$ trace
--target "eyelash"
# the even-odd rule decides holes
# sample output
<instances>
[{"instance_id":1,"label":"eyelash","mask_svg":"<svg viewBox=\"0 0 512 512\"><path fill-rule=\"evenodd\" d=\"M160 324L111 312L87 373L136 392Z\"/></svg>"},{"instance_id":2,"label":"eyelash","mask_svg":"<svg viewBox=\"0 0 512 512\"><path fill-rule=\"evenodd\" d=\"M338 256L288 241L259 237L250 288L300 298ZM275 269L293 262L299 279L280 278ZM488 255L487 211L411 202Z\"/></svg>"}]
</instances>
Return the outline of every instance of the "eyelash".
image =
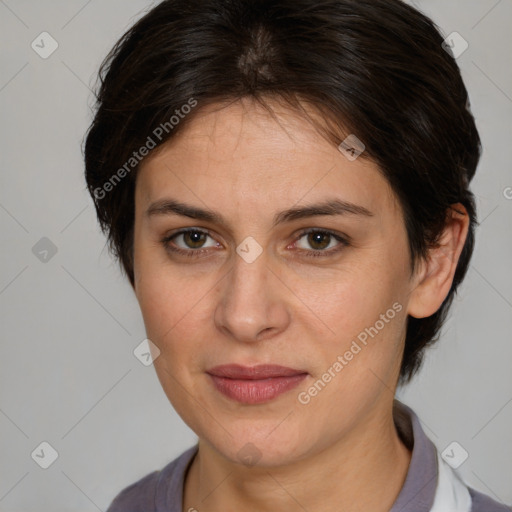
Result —
<instances>
[{"instance_id":1,"label":"eyelash","mask_svg":"<svg viewBox=\"0 0 512 512\"><path fill-rule=\"evenodd\" d=\"M316 258L333 256L349 245L349 238L328 230L313 228L309 228L300 232L296 240L297 241L306 235L312 233L318 233L330 236L341 243L333 249L325 250L311 250L311 251L299 249L306 257L312 257ZM204 252L208 252L208 249L201 249L195 250L193 249L185 250L175 246L171 246L170 243L172 240L180 235L192 232L193 233L199 233L211 236L208 231L206 231L196 228L190 228L188 229L184 229L163 238L161 242L166 250L173 253L188 257L199 258Z\"/></svg>"}]
</instances>

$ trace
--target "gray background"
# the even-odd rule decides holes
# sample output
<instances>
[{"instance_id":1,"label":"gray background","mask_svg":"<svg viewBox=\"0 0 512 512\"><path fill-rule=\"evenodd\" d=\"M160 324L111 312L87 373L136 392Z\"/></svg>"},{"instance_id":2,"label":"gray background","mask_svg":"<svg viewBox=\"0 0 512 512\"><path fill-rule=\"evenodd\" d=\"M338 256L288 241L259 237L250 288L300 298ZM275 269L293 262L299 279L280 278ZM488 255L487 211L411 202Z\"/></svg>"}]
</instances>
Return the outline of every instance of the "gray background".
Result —
<instances>
[{"instance_id":1,"label":"gray background","mask_svg":"<svg viewBox=\"0 0 512 512\"><path fill-rule=\"evenodd\" d=\"M117 491L176 457L197 439L169 405L151 366L145 368L132 353L145 336L141 315L131 289L109 256L97 225L91 199L85 192L80 144L91 119L92 88L99 63L119 36L152 5L144 0L63 1L0 0L1 73L0 86L1 144L0 220L2 245L0 265L0 301L2 340L0 347L0 511L104 511ZM437 22L445 35L457 30L470 45L458 59L466 82L485 150L473 184L481 223L472 264L442 335L442 341L430 352L420 375L398 396L416 410L428 434L441 451L455 440L470 454L459 470L469 484L503 502L512 503L512 342L512 198L510 163L512 159L512 68L510 64L512 0L427 0L414 3ZM30 46L43 30L49 32L60 46L51 56L44 60ZM42 469L30 455L45 440L60 454L48 469ZM46 236L58 250L41 261L46 241L38 242Z\"/></svg>"}]
</instances>

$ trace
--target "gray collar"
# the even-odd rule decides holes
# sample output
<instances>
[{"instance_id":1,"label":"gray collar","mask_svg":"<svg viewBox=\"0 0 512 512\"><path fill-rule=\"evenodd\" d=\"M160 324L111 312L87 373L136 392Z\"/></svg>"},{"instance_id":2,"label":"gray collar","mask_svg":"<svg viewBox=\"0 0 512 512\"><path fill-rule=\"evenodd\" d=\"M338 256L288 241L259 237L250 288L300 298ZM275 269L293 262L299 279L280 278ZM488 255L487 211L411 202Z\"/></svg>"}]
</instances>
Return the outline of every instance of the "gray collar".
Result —
<instances>
[{"instance_id":1,"label":"gray collar","mask_svg":"<svg viewBox=\"0 0 512 512\"><path fill-rule=\"evenodd\" d=\"M395 424L402 441L412 452L411 458L405 482L390 512L429 512L433 504L436 491L438 472L437 452L435 447L422 429L418 416L406 405L395 399L393 406L393 415Z\"/></svg>"}]
</instances>

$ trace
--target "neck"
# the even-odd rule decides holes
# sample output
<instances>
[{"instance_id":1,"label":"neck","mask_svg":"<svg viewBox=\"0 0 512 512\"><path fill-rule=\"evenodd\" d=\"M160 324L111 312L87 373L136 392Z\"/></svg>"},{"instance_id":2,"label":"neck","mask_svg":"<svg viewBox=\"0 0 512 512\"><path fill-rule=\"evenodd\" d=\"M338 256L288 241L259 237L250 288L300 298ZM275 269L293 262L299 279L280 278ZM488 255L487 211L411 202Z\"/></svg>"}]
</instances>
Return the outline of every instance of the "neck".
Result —
<instances>
[{"instance_id":1,"label":"neck","mask_svg":"<svg viewBox=\"0 0 512 512\"><path fill-rule=\"evenodd\" d=\"M239 509L249 512L267 512L278 510L293 512L320 510L324 512L367 510L374 512L389 511L403 486L412 454L400 440L393 421L391 406L386 403L386 410L373 411L333 445L289 465L269 468L256 466L248 467L227 460L206 442L200 439L198 452L187 472L184 489L183 509L204 512Z\"/></svg>"}]
</instances>

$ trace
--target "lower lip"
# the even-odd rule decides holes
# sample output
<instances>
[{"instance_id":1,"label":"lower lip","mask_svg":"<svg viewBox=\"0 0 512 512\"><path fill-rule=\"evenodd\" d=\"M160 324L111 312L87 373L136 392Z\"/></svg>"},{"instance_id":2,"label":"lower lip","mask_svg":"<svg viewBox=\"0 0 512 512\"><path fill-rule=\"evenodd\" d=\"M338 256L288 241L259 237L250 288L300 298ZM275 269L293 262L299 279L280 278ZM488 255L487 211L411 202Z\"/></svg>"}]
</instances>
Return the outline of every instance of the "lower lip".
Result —
<instances>
[{"instance_id":1,"label":"lower lip","mask_svg":"<svg viewBox=\"0 0 512 512\"><path fill-rule=\"evenodd\" d=\"M275 398L279 395L296 387L308 374L302 374L286 377L276 377L258 380L240 379L234 379L216 376L209 374L216 388L227 397L238 402L246 404L258 404L267 402Z\"/></svg>"}]
</instances>

